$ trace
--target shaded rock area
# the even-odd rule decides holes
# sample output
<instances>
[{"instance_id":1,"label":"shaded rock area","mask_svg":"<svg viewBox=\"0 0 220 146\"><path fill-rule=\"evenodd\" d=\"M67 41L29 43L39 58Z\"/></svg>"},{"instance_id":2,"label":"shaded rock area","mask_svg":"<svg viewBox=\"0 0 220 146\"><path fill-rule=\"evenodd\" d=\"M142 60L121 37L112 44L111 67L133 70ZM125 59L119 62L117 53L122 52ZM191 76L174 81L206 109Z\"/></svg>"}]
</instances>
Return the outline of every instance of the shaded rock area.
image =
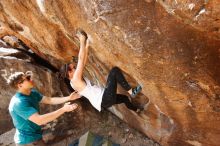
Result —
<instances>
[{"instance_id":1,"label":"shaded rock area","mask_svg":"<svg viewBox=\"0 0 220 146\"><path fill-rule=\"evenodd\" d=\"M159 146L159 144L151 140L144 135L139 133L139 132L131 128L128 127L130 126L124 123L124 122L120 120L109 112L104 110L103 112L98 114L91 108L89 108L90 110L87 109L85 119L82 126L79 124L75 124L74 128L69 128L69 135L61 135L57 132L56 138L53 139L53 141L48 142L48 146L67 146L72 143L82 135L88 131L89 130L98 135L105 137L105 138L118 143L122 146ZM15 146L13 142L13 137L15 130L16 129L12 129L12 130L0 136L0 145L3 146ZM43 135L43 138L47 140L48 139L52 137L51 134L47 133ZM73 121L75 122L79 119L77 119Z\"/></svg>"},{"instance_id":2,"label":"shaded rock area","mask_svg":"<svg viewBox=\"0 0 220 146\"><path fill-rule=\"evenodd\" d=\"M138 103L150 101L148 108L140 115L133 113L122 106L112 107L111 111L128 124L163 145L190 145L199 146L203 145L212 146L218 146L220 142L220 97L220 75L219 52L220 46L220 33L219 29L220 11L218 0L209 1L187 0L180 1L160 0L129 0L125 1L109 0L67 0L63 1L59 0L19 1L8 0L0 2L0 36L3 37L9 35L15 36L39 56L51 63L54 67L59 68L62 63L69 62L73 56L77 56L79 43L75 36L75 29L81 27L91 36L92 40L86 73L94 82L104 85L107 74L111 67L118 66L127 74L126 77L133 85L139 83L143 85L142 95L138 97Z\"/></svg>"}]
</instances>

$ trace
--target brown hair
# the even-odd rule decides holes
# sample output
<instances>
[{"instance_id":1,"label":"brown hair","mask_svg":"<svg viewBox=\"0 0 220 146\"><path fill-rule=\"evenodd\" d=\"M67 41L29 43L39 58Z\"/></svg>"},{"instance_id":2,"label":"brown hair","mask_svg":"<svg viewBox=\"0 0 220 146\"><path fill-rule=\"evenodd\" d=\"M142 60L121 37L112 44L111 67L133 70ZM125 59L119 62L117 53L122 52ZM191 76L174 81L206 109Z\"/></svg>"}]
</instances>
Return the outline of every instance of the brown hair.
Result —
<instances>
[{"instance_id":1,"label":"brown hair","mask_svg":"<svg viewBox=\"0 0 220 146\"><path fill-rule=\"evenodd\" d=\"M11 74L7 80L7 84L11 86L12 88L17 89L17 87L18 83L24 78L22 78L25 74L22 72L16 72L13 74Z\"/></svg>"},{"instance_id":2,"label":"brown hair","mask_svg":"<svg viewBox=\"0 0 220 146\"><path fill-rule=\"evenodd\" d=\"M72 56L72 61L63 65L60 69L59 72L59 78L62 79L69 79L68 72L70 63L71 64L77 64L78 60L78 57L76 56ZM75 70L76 68L76 66L74 65Z\"/></svg>"},{"instance_id":3,"label":"brown hair","mask_svg":"<svg viewBox=\"0 0 220 146\"><path fill-rule=\"evenodd\" d=\"M59 77L63 79L68 79L68 73L69 63L65 64L60 68L59 74Z\"/></svg>"}]
</instances>

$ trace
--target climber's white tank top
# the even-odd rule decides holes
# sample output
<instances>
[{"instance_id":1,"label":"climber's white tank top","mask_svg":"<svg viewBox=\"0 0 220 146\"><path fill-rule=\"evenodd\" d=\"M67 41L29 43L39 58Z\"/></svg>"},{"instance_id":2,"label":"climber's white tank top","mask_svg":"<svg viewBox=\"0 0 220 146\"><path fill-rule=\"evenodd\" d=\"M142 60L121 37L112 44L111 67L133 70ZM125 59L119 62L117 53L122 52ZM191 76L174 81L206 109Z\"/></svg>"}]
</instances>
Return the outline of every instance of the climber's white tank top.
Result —
<instances>
[{"instance_id":1,"label":"climber's white tank top","mask_svg":"<svg viewBox=\"0 0 220 146\"><path fill-rule=\"evenodd\" d=\"M86 81L86 86L83 90L79 92L80 95L86 97L90 102L93 106L95 108L99 111L101 111L101 107L102 99L104 91L104 88L101 87L96 85L91 85L91 84L90 80L84 77L85 83ZM74 89L74 85L70 80L70 83L73 89Z\"/></svg>"}]
</instances>

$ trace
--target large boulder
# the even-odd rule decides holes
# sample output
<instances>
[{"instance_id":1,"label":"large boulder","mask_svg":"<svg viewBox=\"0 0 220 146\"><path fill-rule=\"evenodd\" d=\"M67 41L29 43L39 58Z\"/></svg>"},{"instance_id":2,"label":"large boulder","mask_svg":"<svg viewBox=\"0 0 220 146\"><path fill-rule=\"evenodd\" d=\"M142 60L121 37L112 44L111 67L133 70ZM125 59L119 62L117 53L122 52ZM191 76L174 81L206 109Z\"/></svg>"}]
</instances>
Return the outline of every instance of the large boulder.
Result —
<instances>
[{"instance_id":1,"label":"large boulder","mask_svg":"<svg viewBox=\"0 0 220 146\"><path fill-rule=\"evenodd\" d=\"M79 42L74 37L74 30L79 27L83 28L91 37L92 41L87 69L90 74L92 79L103 85L108 71L113 66L119 66L127 75L128 80L134 83L140 83L143 85L142 100L149 98L151 102L145 112L140 115L131 112L123 106L118 106L110 109L117 115L132 126L154 139L163 145L210 145L217 146L220 142L219 136L220 126L220 97L219 56L220 40L219 22L220 18L219 7L219 1L215 0L211 1L186 1L138 0L119 1L107 0L103 1L87 0L77 0L55 1L51 0L43 1L18 1L9 0L0 2L1 9L0 16L1 23L0 36L13 35L21 40L37 54L43 58L49 60L54 66L61 67L59 63L50 58L56 58L61 63L70 61L71 57L77 55Z\"/></svg>"}]
</instances>

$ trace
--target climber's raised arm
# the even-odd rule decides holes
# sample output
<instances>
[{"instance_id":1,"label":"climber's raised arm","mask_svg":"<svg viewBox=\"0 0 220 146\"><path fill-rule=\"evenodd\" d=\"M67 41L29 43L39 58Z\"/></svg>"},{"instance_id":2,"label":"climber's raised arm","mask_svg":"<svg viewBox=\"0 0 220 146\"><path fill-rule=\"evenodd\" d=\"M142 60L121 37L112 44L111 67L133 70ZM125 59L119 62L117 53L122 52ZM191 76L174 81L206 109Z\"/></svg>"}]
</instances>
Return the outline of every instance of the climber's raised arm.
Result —
<instances>
[{"instance_id":1,"label":"climber's raised arm","mask_svg":"<svg viewBox=\"0 0 220 146\"><path fill-rule=\"evenodd\" d=\"M76 82L76 81L81 80L82 80L84 67L85 67L85 63L87 59L86 59L88 55L87 56L88 52L88 47L86 47L87 45L86 46L87 39L87 35L86 37L83 33L79 32L78 31L77 35L80 41L80 48L78 56L78 61L75 72L73 76L72 80Z\"/></svg>"}]
</instances>

